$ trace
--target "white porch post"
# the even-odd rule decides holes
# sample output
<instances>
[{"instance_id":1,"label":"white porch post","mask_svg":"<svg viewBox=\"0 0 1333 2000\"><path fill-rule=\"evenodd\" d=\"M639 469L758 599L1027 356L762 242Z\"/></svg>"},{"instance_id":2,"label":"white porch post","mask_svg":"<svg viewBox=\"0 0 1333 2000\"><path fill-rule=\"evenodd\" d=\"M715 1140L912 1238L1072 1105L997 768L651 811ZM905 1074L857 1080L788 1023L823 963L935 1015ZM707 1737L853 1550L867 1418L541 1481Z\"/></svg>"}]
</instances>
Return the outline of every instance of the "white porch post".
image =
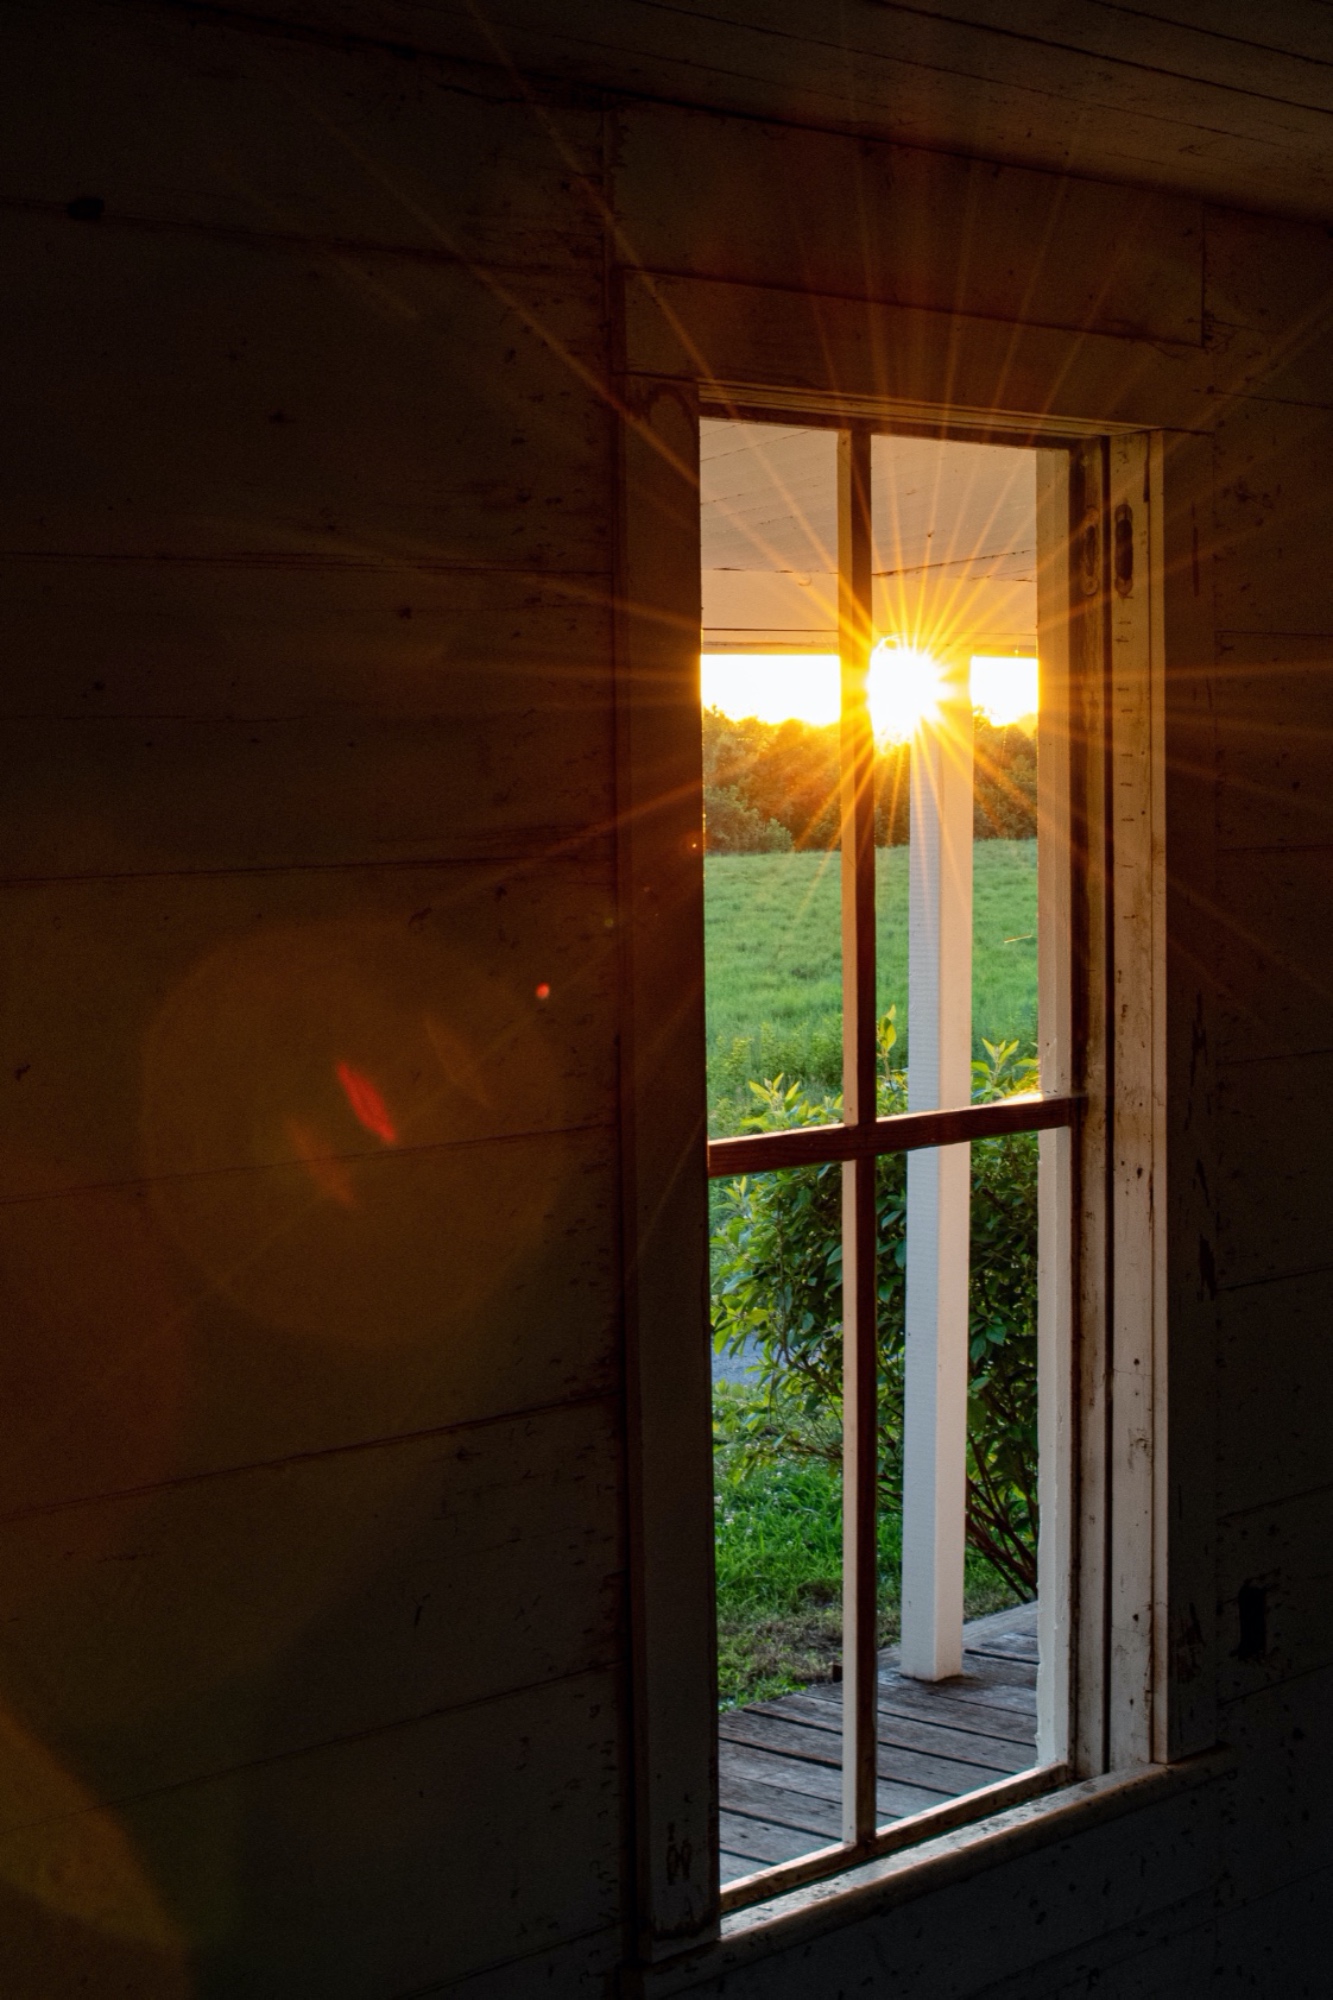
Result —
<instances>
[{"instance_id":1,"label":"white porch post","mask_svg":"<svg viewBox=\"0 0 1333 2000\"><path fill-rule=\"evenodd\" d=\"M907 1166L906 1359L904 1425L902 1668L906 1674L932 1682L961 1672L965 1527L967 1336L970 1212L970 1147L959 1145L909 1154ZM964 1106L970 1099L973 759L969 673L965 665L949 668L939 715L918 727L911 758L908 1036L908 1095L910 1110Z\"/></svg>"}]
</instances>

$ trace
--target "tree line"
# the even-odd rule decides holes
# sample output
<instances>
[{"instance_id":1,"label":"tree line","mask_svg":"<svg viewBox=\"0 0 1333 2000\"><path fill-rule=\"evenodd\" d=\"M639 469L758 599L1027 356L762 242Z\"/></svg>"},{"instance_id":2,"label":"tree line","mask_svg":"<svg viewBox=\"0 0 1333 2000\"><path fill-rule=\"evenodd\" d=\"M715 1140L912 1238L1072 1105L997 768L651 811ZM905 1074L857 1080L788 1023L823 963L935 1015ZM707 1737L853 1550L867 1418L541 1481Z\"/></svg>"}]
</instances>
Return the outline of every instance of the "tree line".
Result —
<instances>
[{"instance_id":1,"label":"tree line","mask_svg":"<svg viewBox=\"0 0 1333 2000\"><path fill-rule=\"evenodd\" d=\"M703 719L705 846L710 853L746 853L837 848L839 844L839 725L813 725L794 718L777 723L727 717L718 709L705 709ZM978 711L975 715L974 833L977 838L1029 838L1036 833L1036 745L1033 736L1017 725L996 726ZM878 750L875 775L876 845L905 845L909 839L910 744L893 742Z\"/></svg>"}]
</instances>

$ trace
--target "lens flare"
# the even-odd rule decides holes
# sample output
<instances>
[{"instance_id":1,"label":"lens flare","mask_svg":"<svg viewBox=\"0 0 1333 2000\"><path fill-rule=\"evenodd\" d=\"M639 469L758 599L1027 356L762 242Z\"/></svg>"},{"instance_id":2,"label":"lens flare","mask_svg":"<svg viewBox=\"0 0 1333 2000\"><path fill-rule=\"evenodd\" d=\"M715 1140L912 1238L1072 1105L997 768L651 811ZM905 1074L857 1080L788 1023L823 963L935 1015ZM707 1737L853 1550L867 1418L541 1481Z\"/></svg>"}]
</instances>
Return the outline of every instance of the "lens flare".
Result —
<instances>
[{"instance_id":1,"label":"lens flare","mask_svg":"<svg viewBox=\"0 0 1333 2000\"><path fill-rule=\"evenodd\" d=\"M362 1126L388 1146L397 1144L397 1133L382 1095L370 1079L344 1061L336 1064L336 1075L354 1115Z\"/></svg>"},{"instance_id":2,"label":"lens flare","mask_svg":"<svg viewBox=\"0 0 1333 2000\"><path fill-rule=\"evenodd\" d=\"M238 1305L263 1330L341 1350L398 1351L406 1368L425 1367L436 1408L493 1374L506 1300L533 1275L587 1195L570 1171L566 1094L576 1067L570 1025L539 1011L532 994L539 974L560 991L562 941L513 984L497 970L490 883L483 894L467 890L439 926L404 918L286 924L228 941L185 969L147 1030L143 1066L142 1141L150 1214L186 1267L199 1315ZM551 920L536 886L510 882L514 925L535 935Z\"/></svg>"},{"instance_id":3,"label":"lens flare","mask_svg":"<svg viewBox=\"0 0 1333 2000\"><path fill-rule=\"evenodd\" d=\"M333 1155L331 1146L320 1138L308 1125L295 1118L286 1120L286 1131L293 1150L303 1164L320 1193L344 1208L357 1207L357 1199L350 1175L345 1165Z\"/></svg>"}]
</instances>

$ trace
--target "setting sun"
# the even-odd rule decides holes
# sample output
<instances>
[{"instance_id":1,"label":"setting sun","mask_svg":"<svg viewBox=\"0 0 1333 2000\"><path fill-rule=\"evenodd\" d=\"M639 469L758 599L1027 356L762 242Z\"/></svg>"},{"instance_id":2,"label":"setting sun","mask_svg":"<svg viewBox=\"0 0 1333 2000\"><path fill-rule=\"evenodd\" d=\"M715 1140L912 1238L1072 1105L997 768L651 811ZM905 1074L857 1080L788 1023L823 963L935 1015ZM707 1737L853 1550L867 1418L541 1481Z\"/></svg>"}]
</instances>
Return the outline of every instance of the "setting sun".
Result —
<instances>
[{"instance_id":1,"label":"setting sun","mask_svg":"<svg viewBox=\"0 0 1333 2000\"><path fill-rule=\"evenodd\" d=\"M940 664L922 648L895 645L882 640L871 653L869 677L869 700L875 736L882 741L904 741L939 709L942 685Z\"/></svg>"}]
</instances>

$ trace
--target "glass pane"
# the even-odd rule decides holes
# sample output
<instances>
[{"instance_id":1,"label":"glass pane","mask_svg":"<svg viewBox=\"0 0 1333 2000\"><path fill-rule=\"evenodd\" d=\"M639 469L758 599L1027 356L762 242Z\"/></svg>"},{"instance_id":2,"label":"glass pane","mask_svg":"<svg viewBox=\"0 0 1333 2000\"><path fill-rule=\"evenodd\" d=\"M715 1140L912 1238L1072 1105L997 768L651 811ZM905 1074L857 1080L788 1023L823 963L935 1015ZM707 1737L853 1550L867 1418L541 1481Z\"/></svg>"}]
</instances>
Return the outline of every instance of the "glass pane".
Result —
<instances>
[{"instance_id":1,"label":"glass pane","mask_svg":"<svg viewBox=\"0 0 1333 2000\"><path fill-rule=\"evenodd\" d=\"M879 1803L881 1824L970 1793L1027 1769L1035 1762L1037 1654L1036 1556L1037 1492L1036 1192L1037 1136L1026 1134L978 1143L971 1150L965 1544L963 1553L961 1670L933 1680L907 1673L900 1644L887 1644L881 1654L879 1681ZM906 1159L882 1164L879 1202L881 1238L881 1551L885 1637L900 1636L905 1422ZM919 1175L943 1154L912 1154L910 1168ZM929 1256L929 1247L917 1239L912 1252Z\"/></svg>"},{"instance_id":2,"label":"glass pane","mask_svg":"<svg viewBox=\"0 0 1333 2000\"><path fill-rule=\"evenodd\" d=\"M1014 448L893 436L875 438L872 453L875 660L872 669L872 704L877 730L877 840L879 844L878 1011L896 1040L896 1063L906 1063L909 999L907 970L909 835L913 737L936 717L942 676L971 680L974 740L974 929L972 1054L982 1057L984 1041L1019 1040L1021 1055L1036 1047L1036 941L1035 937L1036 455Z\"/></svg>"},{"instance_id":3,"label":"glass pane","mask_svg":"<svg viewBox=\"0 0 1333 2000\"><path fill-rule=\"evenodd\" d=\"M714 1136L840 1117L842 1006L836 540L836 435L826 430L706 421L702 441L706 979L710 1128ZM841 1830L841 1171L832 1166L718 1181L711 1187L714 1355L715 1483L723 1881L734 1879L838 1841Z\"/></svg>"},{"instance_id":4,"label":"glass pane","mask_svg":"<svg viewBox=\"0 0 1333 2000\"><path fill-rule=\"evenodd\" d=\"M836 434L826 430L705 420L701 448L706 955L710 1128L715 1137L737 1131L762 1108L756 1092L782 1078L784 1089L834 1115L841 1082L841 955L839 905L839 768L836 546Z\"/></svg>"},{"instance_id":5,"label":"glass pane","mask_svg":"<svg viewBox=\"0 0 1333 2000\"><path fill-rule=\"evenodd\" d=\"M719 1744L724 1882L814 1850L841 1838L841 1631L842 1627L840 1169L832 1164L714 1183L713 1321L718 1352L714 1387L715 1503L720 1699Z\"/></svg>"},{"instance_id":6,"label":"glass pane","mask_svg":"<svg viewBox=\"0 0 1333 2000\"><path fill-rule=\"evenodd\" d=\"M1035 698L1035 458L1013 449L879 438L872 453L876 645L870 694L876 727L878 1107L881 1114L1029 1088L1036 1029ZM885 1158L877 1169L879 1270L879 1819L888 1822L985 1786L1032 1763L1036 1745L1036 1139L979 1143L970 1183L966 1151ZM840 1113L841 1031L834 553L835 441L828 432L721 423L705 426L703 460L707 987L710 1121L713 1134L833 1121ZM833 1165L715 1183L711 1192L723 1880L733 1879L837 1841L841 1831L841 1171ZM935 1424L928 1490L952 1556L926 1563L941 1614L922 1653L920 1553L905 1595L903 1533L924 1548L919 1444ZM908 1091L909 1000L919 1029ZM927 1400L953 1401L942 1428Z\"/></svg>"},{"instance_id":7,"label":"glass pane","mask_svg":"<svg viewBox=\"0 0 1333 2000\"><path fill-rule=\"evenodd\" d=\"M1031 1087L1036 1024L1035 709L1035 458L1029 451L884 437L872 452L878 748L878 988L882 1109L924 1108ZM953 1150L884 1163L880 1176L881 1550L909 1538L908 1562L884 1589L886 1624L908 1628L881 1656L878 1721L881 1812L888 1820L984 1787L1031 1764L1035 1754L1036 1650L1036 1138L981 1143Z\"/></svg>"}]
</instances>

